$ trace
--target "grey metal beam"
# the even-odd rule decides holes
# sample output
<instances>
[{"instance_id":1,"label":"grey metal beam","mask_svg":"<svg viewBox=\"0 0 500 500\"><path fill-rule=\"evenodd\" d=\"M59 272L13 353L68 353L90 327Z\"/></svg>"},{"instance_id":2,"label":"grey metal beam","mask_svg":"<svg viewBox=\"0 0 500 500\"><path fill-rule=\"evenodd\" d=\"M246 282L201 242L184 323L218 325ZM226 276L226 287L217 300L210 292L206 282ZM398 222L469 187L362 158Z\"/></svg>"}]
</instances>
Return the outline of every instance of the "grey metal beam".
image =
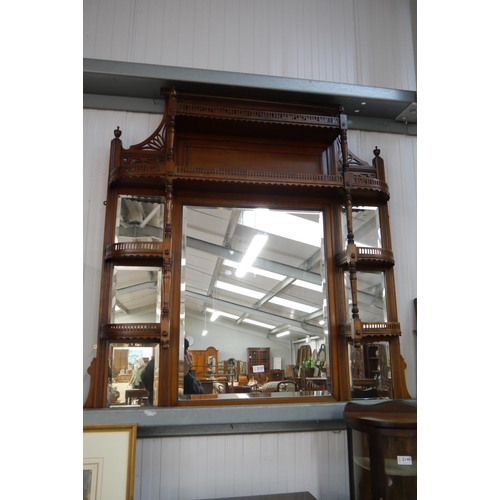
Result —
<instances>
[{"instance_id":1,"label":"grey metal beam","mask_svg":"<svg viewBox=\"0 0 500 500\"><path fill-rule=\"evenodd\" d=\"M301 269L258 257L253 263L253 267L273 272L318 285L322 284L321 275L306 271ZM242 252L230 250L218 245L213 244L191 237L187 237L186 243L189 248L193 248L226 259L239 262L243 256Z\"/></svg>"},{"instance_id":2,"label":"grey metal beam","mask_svg":"<svg viewBox=\"0 0 500 500\"><path fill-rule=\"evenodd\" d=\"M323 331L322 329L313 325L304 325L302 318L297 320L262 311L258 309L231 302L218 298L217 301L217 305L224 306L230 309L241 312L242 311L259 318L277 322L281 324L293 326L302 330L303 331L322 335ZM213 301L212 297L186 290L185 293L187 297L201 301L210 305Z\"/></svg>"},{"instance_id":3,"label":"grey metal beam","mask_svg":"<svg viewBox=\"0 0 500 500\"><path fill-rule=\"evenodd\" d=\"M416 126L407 126L403 123L393 122L400 113L417 100L416 92L412 91L321 81L189 68L93 59L83 59L83 80L84 108L108 109L155 113L163 113L163 101L161 93L162 88L174 88L181 92L202 92L217 95L227 95L271 99L287 99L299 102L332 106L342 105L351 121L351 129L360 126L378 127L380 123L359 121L360 117L381 120L392 130L382 128L380 131L388 131L398 133L416 133Z\"/></svg>"}]
</instances>

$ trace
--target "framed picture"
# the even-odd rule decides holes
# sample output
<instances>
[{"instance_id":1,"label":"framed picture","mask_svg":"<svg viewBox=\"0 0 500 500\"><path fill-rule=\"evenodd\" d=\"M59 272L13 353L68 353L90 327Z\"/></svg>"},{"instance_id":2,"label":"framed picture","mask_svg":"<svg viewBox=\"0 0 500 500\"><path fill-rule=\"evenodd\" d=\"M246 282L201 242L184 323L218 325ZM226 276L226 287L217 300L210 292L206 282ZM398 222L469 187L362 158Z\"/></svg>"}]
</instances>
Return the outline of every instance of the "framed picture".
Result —
<instances>
[{"instance_id":1,"label":"framed picture","mask_svg":"<svg viewBox=\"0 0 500 500\"><path fill-rule=\"evenodd\" d=\"M105 500L111 498L118 500L133 500L135 459L136 449L137 424L126 424L112 425L105 424L101 425L83 425L83 500Z\"/></svg>"}]
</instances>

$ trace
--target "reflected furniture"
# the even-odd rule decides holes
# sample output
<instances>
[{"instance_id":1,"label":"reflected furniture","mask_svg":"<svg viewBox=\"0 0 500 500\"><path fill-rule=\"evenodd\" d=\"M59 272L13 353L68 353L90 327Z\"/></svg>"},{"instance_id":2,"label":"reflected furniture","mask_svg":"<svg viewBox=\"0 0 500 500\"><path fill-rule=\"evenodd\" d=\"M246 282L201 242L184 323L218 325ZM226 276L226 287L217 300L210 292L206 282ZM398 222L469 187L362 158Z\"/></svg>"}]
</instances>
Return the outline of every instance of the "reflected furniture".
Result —
<instances>
[{"instance_id":1,"label":"reflected furniture","mask_svg":"<svg viewBox=\"0 0 500 500\"><path fill-rule=\"evenodd\" d=\"M131 405L133 400L137 400L138 404L141 404L143 398L148 398L148 391L145 389L130 389L125 391L125 404L127 405Z\"/></svg>"},{"instance_id":2,"label":"reflected furniture","mask_svg":"<svg viewBox=\"0 0 500 500\"><path fill-rule=\"evenodd\" d=\"M409 401L396 400L375 404L347 403L344 410L344 415L347 425L350 495L350 500L416 500L417 496L417 404Z\"/></svg>"},{"instance_id":3,"label":"reflected furniture","mask_svg":"<svg viewBox=\"0 0 500 500\"><path fill-rule=\"evenodd\" d=\"M270 361L270 348L260 347L252 347L247 349L248 368L247 375L249 381L252 377L260 383L264 383L271 380ZM258 366L263 366L263 372L255 372L253 368Z\"/></svg>"}]
</instances>

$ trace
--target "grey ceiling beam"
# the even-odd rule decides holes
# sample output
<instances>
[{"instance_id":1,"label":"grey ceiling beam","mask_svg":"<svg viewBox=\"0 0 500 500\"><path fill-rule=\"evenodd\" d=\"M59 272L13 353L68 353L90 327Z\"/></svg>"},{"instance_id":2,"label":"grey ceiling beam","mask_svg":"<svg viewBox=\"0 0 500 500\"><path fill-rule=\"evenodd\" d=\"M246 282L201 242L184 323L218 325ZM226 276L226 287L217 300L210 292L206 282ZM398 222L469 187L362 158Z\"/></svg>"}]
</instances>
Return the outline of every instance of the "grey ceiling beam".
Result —
<instances>
[{"instance_id":1,"label":"grey ceiling beam","mask_svg":"<svg viewBox=\"0 0 500 500\"><path fill-rule=\"evenodd\" d=\"M218 297L217 302L217 306L224 306L232 310L241 311L245 312L252 316L267 320L289 325L300 329L305 330L303 320L295 320L259 310L254 309L250 307L219 299ZM198 300L208 304L212 306L213 298L202 294L186 290L185 293L186 297ZM323 334L323 329L315 326L307 324L307 331L318 332L318 334Z\"/></svg>"},{"instance_id":2,"label":"grey ceiling beam","mask_svg":"<svg viewBox=\"0 0 500 500\"><path fill-rule=\"evenodd\" d=\"M409 134L416 133L416 124L405 124L395 120L409 106L417 102L417 96L415 91L302 79L200 69L84 58L83 63L83 81L84 107L153 113L163 113L164 102L160 90L174 88L180 92L201 92L216 95L231 95L239 97L274 99L287 99L308 104L315 104L336 106L342 105L349 118L351 128L368 127L367 129Z\"/></svg>"},{"instance_id":3,"label":"grey ceiling beam","mask_svg":"<svg viewBox=\"0 0 500 500\"><path fill-rule=\"evenodd\" d=\"M322 281L321 276L318 274L306 271L301 269L258 257L253 264L254 267L280 274L311 283L321 285ZM228 260L240 262L243 256L242 252L232 250L191 237L187 237L186 243L187 247L196 249Z\"/></svg>"}]
</instances>

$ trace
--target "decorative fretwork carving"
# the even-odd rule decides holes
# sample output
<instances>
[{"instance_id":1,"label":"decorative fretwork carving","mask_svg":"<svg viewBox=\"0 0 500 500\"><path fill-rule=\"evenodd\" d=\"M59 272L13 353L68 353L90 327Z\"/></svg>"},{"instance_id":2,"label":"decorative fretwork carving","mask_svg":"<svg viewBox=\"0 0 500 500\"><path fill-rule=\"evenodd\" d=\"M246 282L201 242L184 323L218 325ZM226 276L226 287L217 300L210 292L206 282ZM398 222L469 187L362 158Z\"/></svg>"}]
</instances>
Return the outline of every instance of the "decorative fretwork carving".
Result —
<instances>
[{"instance_id":1,"label":"decorative fretwork carving","mask_svg":"<svg viewBox=\"0 0 500 500\"><path fill-rule=\"evenodd\" d=\"M375 264L377 265L384 264L390 266L394 266L394 256L392 251L387 249L378 248L356 247L357 257L357 263ZM336 264L339 266L344 266L348 265L350 258L346 249L346 251L339 253L336 257Z\"/></svg>"},{"instance_id":2,"label":"decorative fretwork carving","mask_svg":"<svg viewBox=\"0 0 500 500\"><path fill-rule=\"evenodd\" d=\"M162 123L152 136L142 143L141 143L133 147L136 150L148 150L165 152L166 136L167 124L163 122Z\"/></svg>"},{"instance_id":3,"label":"decorative fretwork carving","mask_svg":"<svg viewBox=\"0 0 500 500\"><path fill-rule=\"evenodd\" d=\"M362 322L362 336L387 336L401 336L401 327L399 322ZM340 333L347 336L351 336L351 324L341 324L340 327Z\"/></svg>"},{"instance_id":4,"label":"decorative fretwork carving","mask_svg":"<svg viewBox=\"0 0 500 500\"><path fill-rule=\"evenodd\" d=\"M339 127L339 118L335 116L318 115L297 113L291 113L276 111L234 107L177 102L177 114L204 117L210 117L248 121L266 122L275 123L287 123L297 125L323 127Z\"/></svg>"},{"instance_id":5,"label":"decorative fretwork carving","mask_svg":"<svg viewBox=\"0 0 500 500\"><path fill-rule=\"evenodd\" d=\"M161 242L124 242L120 243L115 243L106 246L106 259L124 257L160 257L161 255L162 247Z\"/></svg>"},{"instance_id":6,"label":"decorative fretwork carving","mask_svg":"<svg viewBox=\"0 0 500 500\"><path fill-rule=\"evenodd\" d=\"M280 182L303 184L322 184L329 183L339 185L343 185L342 176L337 175L307 174L280 172L264 171L242 170L219 169L184 166L177 166L175 172L175 177L188 177L201 179L206 178L226 180L232 179L240 181L256 181L273 183Z\"/></svg>"},{"instance_id":7,"label":"decorative fretwork carving","mask_svg":"<svg viewBox=\"0 0 500 500\"><path fill-rule=\"evenodd\" d=\"M101 339L119 340L144 339L159 339L160 331L160 325L156 323L130 323L128 324L105 324L101 326L100 335Z\"/></svg>"}]
</instances>

